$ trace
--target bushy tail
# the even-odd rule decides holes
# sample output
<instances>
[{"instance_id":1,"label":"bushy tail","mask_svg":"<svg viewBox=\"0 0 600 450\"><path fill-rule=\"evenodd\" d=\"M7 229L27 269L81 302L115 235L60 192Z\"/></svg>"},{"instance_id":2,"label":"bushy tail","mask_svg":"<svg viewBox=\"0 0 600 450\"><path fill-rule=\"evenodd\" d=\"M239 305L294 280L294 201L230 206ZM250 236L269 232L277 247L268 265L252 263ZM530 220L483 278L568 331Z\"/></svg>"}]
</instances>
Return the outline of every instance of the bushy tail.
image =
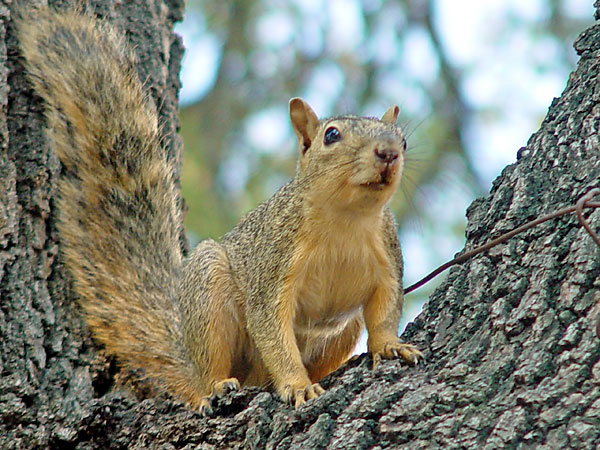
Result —
<instances>
[{"instance_id":1,"label":"bushy tail","mask_svg":"<svg viewBox=\"0 0 600 450\"><path fill-rule=\"evenodd\" d=\"M48 137L64 166L64 174L59 185L59 231L67 265L75 281L75 287L88 322L98 340L129 369L143 369L146 376L189 403L198 404L200 394L194 385L193 366L185 355L177 299L177 286L182 265L179 237L181 220L172 168L160 143L156 111L148 102L134 69L134 59L123 39L108 25L81 14L41 10L19 19L18 31L26 68L36 90L47 102Z\"/></svg>"}]
</instances>

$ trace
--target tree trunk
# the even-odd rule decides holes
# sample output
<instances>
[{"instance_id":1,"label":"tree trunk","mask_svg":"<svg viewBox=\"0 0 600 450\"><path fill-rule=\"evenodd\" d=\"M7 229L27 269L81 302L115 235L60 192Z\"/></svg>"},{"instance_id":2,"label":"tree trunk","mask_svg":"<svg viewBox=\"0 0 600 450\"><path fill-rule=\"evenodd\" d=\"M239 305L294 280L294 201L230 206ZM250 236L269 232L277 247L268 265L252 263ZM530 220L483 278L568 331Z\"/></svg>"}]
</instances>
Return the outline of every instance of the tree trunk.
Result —
<instances>
[{"instance_id":1,"label":"tree trunk","mask_svg":"<svg viewBox=\"0 0 600 450\"><path fill-rule=\"evenodd\" d=\"M424 351L428 361L414 369L396 361L384 362L372 372L368 356L359 357L323 381L327 393L296 411L271 394L255 388L242 390L218 401L215 418L206 419L163 396L139 401L118 383L116 365L96 348L78 312L60 256L54 220L54 186L61 167L44 143L42 105L25 80L12 27L11 2L2 1L0 95L0 200L0 448L11 448L329 448L592 448L600 443L600 340L593 331L600 312L600 251L572 215L547 222L455 268L402 337ZM581 59L562 96L553 102L542 125L518 155L518 161L504 170L488 197L476 200L468 210L467 250L526 221L571 204L591 186L600 186L600 98L597 92L600 63L600 28L598 24L582 34L575 45ZM170 155L179 159L180 143L176 136L177 74L182 51L181 43L171 32L173 22L181 17L182 5L176 1L116 1L93 2L95 11L124 29L139 53L141 79L147 79L164 124ZM600 229L600 211L586 213L594 229Z\"/></svg>"}]
</instances>

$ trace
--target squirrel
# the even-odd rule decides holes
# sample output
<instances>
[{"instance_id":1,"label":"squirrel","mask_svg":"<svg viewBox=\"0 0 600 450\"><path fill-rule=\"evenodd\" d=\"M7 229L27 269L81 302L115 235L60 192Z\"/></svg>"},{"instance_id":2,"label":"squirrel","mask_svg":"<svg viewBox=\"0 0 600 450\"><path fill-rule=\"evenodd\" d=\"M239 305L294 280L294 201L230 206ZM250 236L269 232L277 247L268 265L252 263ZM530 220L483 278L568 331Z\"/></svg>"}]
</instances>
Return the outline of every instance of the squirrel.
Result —
<instances>
[{"instance_id":1,"label":"squirrel","mask_svg":"<svg viewBox=\"0 0 600 450\"><path fill-rule=\"evenodd\" d=\"M65 261L87 323L97 341L128 370L143 373L142 377L192 407L210 415L212 398L250 384L274 389L282 399L297 406L324 393L318 381L348 361L365 327L368 333L367 345L375 366L383 359L400 358L415 365L423 356L417 348L398 339L398 327L403 301L401 252L394 219L387 204L402 178L406 140L396 124L399 108L393 105L380 119L347 115L320 120L306 101L296 97L289 101L289 117L298 140L299 156L295 177L239 221L220 241L205 240L185 259L179 242L182 221L174 166L163 149L157 113L135 71L136 58L121 34L109 24L79 12L61 12L42 8L18 20L17 29L25 68L35 90L46 103L47 141L64 166L58 185L58 230Z\"/></svg>"}]
</instances>

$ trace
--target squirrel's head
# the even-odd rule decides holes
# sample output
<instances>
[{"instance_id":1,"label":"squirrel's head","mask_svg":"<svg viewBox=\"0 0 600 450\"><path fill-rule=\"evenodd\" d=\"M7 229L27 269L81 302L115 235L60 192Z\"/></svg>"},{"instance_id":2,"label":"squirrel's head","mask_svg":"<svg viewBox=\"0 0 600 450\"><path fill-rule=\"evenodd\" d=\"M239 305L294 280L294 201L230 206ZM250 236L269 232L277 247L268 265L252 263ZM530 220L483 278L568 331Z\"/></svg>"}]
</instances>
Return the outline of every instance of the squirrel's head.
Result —
<instances>
[{"instance_id":1,"label":"squirrel's head","mask_svg":"<svg viewBox=\"0 0 600 450\"><path fill-rule=\"evenodd\" d=\"M381 119L351 116L342 116L320 120L310 106L301 98L293 98L289 104L291 122L298 139L299 157L296 179L299 183L306 184L311 195L319 196L330 205L348 209L380 207L386 203L398 187L402 174L406 144L403 133L396 125L399 109L396 105L387 110Z\"/></svg>"}]
</instances>

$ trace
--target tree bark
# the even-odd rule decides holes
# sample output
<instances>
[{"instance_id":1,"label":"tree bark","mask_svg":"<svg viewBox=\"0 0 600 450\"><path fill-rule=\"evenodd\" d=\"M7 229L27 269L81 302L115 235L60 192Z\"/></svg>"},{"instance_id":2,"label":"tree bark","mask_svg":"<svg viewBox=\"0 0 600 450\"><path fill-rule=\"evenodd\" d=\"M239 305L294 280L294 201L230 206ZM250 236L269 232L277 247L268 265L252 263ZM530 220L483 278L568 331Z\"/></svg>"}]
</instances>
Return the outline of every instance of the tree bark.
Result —
<instances>
[{"instance_id":1,"label":"tree bark","mask_svg":"<svg viewBox=\"0 0 600 450\"><path fill-rule=\"evenodd\" d=\"M403 338L425 351L427 362L414 368L389 360L372 371L369 356L362 355L322 381L327 393L297 410L279 401L273 394L252 387L219 399L214 418L206 419L164 396L139 401L118 383L116 364L97 348L79 315L60 256L54 220L54 187L61 167L43 139L42 104L25 80L12 27L11 1L2 1L0 11L0 144L0 448L275 448L282 449L413 448L593 448L600 443L600 340L593 331L600 312L600 250L572 215L541 225L457 267L425 305L424 311L407 329ZM531 219L572 204L590 186L600 186L600 97L596 86L600 71L600 25L584 32L574 45L581 58L561 97L554 100L541 127L518 153L518 161L501 172L488 197L476 200L468 210L467 250ZM87 7L120 26L135 45L140 61L140 78L147 81L161 116L170 156L180 158L176 111L181 42L172 34L172 24L182 16L182 4L176 1L119 1L89 2ZM585 213L594 229L600 229L600 210Z\"/></svg>"}]
</instances>

